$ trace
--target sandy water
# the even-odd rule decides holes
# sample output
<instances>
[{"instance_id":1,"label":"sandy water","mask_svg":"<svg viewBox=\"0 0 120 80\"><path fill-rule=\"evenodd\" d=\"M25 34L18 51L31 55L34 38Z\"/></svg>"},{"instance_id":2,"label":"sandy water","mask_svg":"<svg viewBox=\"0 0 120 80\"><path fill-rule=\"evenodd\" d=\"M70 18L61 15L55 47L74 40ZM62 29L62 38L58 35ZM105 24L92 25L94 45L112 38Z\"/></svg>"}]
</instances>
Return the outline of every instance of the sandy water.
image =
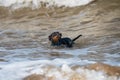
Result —
<instances>
[{"instance_id":1,"label":"sandy water","mask_svg":"<svg viewBox=\"0 0 120 80\"><path fill-rule=\"evenodd\" d=\"M36 9L30 8L20 8L15 10L3 7L2 5L0 8L0 80L120 80L120 0L98 0L84 6L68 7L63 6L59 7L52 6L46 9L46 4L42 3L41 7ZM48 39L48 35L55 31L60 31L63 35L63 37L68 37L73 38L80 34L84 35L78 39L75 43L73 48L55 47L51 47ZM17 5L13 5L12 8L15 6Z\"/></svg>"}]
</instances>

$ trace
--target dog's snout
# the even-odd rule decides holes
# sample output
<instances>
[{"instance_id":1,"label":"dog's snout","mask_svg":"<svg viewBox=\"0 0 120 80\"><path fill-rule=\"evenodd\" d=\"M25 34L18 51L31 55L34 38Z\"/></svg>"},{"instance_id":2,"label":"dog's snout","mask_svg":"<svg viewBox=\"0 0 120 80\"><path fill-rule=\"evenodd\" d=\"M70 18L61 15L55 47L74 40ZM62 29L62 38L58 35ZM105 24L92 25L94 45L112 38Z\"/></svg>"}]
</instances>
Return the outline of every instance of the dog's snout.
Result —
<instances>
[{"instance_id":1,"label":"dog's snout","mask_svg":"<svg viewBox=\"0 0 120 80\"><path fill-rule=\"evenodd\" d=\"M58 36L55 36L52 38L54 42L58 42L59 38Z\"/></svg>"}]
</instances>

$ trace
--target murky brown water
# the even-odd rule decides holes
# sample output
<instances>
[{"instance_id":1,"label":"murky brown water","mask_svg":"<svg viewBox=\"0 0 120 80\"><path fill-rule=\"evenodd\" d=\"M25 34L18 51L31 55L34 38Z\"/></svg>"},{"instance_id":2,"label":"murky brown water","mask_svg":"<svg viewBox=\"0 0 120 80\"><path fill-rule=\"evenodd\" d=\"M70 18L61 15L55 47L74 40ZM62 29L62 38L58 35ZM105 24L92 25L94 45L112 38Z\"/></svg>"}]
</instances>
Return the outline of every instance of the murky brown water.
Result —
<instances>
[{"instance_id":1,"label":"murky brown water","mask_svg":"<svg viewBox=\"0 0 120 80\"><path fill-rule=\"evenodd\" d=\"M120 63L120 0L98 0L86 6L69 8L65 7L61 7L59 8L55 7L45 8L44 5L39 9L35 10L31 10L30 8L19 9L14 11L10 11L6 8L1 7L0 10L0 61L1 63L22 61L29 60L42 60L40 59L53 60L58 58L61 59L67 59L76 58L84 61L85 60L96 62L104 63L117 66L119 69ZM61 48L57 48L51 47L49 42L48 39L48 35L55 31L60 31L63 35L63 37L66 36L73 38L79 34L80 34L84 35L78 39L72 49ZM68 80L87 80L86 78L75 74L78 74L76 73L72 75L71 74L71 78ZM37 75L33 75L32 79L27 79L27 78L24 80L38 80L39 77L42 80L46 80L45 77L47 75L42 75L38 77ZM72 61L74 62L70 65L82 65L81 62L76 62ZM47 80L56 80L56 78L52 76L53 77L48 77L49 79ZM51 72L54 68L56 72L60 70L53 67L52 66ZM118 79L113 78L109 79L105 79L108 80L119 80L120 78ZM61 74L67 76L68 76L69 72L65 74ZM117 70L119 74L120 74L120 70ZM72 77L72 76L76 75L76 77ZM100 79L96 79L94 80L98 80ZM116 69L118 68L113 68ZM110 71L113 72L115 71Z\"/></svg>"}]
</instances>

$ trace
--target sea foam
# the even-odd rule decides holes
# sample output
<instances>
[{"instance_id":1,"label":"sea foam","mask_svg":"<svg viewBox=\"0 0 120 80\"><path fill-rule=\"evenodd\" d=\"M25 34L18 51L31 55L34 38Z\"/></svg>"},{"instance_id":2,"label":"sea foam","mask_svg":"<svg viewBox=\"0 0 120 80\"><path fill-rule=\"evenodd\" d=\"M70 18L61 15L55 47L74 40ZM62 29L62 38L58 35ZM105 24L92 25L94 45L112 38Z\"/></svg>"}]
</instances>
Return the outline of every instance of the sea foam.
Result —
<instances>
[{"instance_id":1,"label":"sea foam","mask_svg":"<svg viewBox=\"0 0 120 80\"><path fill-rule=\"evenodd\" d=\"M61 7L62 6L69 7L73 7L85 5L95 0L0 0L0 6L10 7L14 9L17 9L23 7L30 7L34 9L39 8L41 7L41 3L46 3L46 7L53 6Z\"/></svg>"},{"instance_id":2,"label":"sea foam","mask_svg":"<svg viewBox=\"0 0 120 80\"><path fill-rule=\"evenodd\" d=\"M105 72L101 71L98 71L85 69L81 67L76 68L75 70L71 68L68 64L62 64L62 65L58 67L58 66L51 64L55 61L53 60L54 61L48 60L41 60L37 61L33 61L21 62L17 62L5 65L1 65L0 68L1 68L0 73L0 79L3 80L24 80L22 79L30 75L36 74L37 75L42 75L46 78L44 79L40 79L43 80L75 80L73 79L78 80L120 80L120 77L114 76L108 76ZM28 79L25 79L25 80L29 80ZM31 80L33 79L29 79L30 80ZM51 79L52 78L54 79Z\"/></svg>"}]
</instances>

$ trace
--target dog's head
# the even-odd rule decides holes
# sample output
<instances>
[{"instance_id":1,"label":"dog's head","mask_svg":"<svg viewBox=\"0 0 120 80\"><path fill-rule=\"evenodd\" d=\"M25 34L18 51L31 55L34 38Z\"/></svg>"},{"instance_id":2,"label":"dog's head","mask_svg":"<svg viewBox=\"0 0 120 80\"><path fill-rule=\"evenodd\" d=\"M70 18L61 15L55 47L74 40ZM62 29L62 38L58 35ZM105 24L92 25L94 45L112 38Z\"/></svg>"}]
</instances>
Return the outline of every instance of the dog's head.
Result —
<instances>
[{"instance_id":1,"label":"dog's head","mask_svg":"<svg viewBox=\"0 0 120 80\"><path fill-rule=\"evenodd\" d=\"M48 36L50 37L48 37L50 41L57 42L59 41L60 38L61 40L62 34L58 32L54 32L50 35Z\"/></svg>"}]
</instances>

